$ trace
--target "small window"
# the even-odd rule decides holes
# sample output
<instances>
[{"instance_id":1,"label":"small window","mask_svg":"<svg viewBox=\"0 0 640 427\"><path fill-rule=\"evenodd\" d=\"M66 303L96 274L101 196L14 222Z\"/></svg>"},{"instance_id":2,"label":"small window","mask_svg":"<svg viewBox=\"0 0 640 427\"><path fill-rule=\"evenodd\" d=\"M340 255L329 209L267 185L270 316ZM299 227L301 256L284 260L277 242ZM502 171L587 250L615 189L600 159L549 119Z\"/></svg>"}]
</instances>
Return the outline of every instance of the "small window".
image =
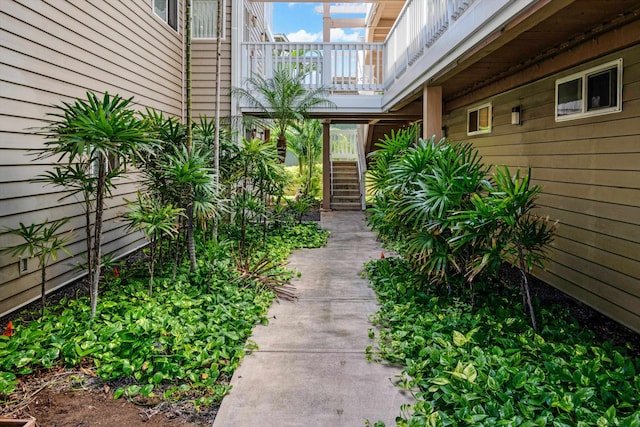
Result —
<instances>
[{"instance_id":1,"label":"small window","mask_svg":"<svg viewBox=\"0 0 640 427\"><path fill-rule=\"evenodd\" d=\"M178 0L153 0L153 7L154 13L164 21L172 28L178 32Z\"/></svg>"},{"instance_id":2,"label":"small window","mask_svg":"<svg viewBox=\"0 0 640 427\"><path fill-rule=\"evenodd\" d=\"M491 125L492 107L490 103L467 110L467 114L468 118L467 123L467 135L473 135L487 133L491 133Z\"/></svg>"},{"instance_id":3,"label":"small window","mask_svg":"<svg viewBox=\"0 0 640 427\"><path fill-rule=\"evenodd\" d=\"M225 12L225 1L211 0L193 0L192 7L192 38L214 39L217 38L218 10L219 3L222 3L222 11ZM222 27L221 38L225 38L225 24L224 26L225 18L223 14L222 19Z\"/></svg>"},{"instance_id":4,"label":"small window","mask_svg":"<svg viewBox=\"0 0 640 427\"><path fill-rule=\"evenodd\" d=\"M622 60L620 59L585 71L556 80L556 121L570 120L585 117L618 112L622 110L621 99L622 87L621 82Z\"/></svg>"}]
</instances>

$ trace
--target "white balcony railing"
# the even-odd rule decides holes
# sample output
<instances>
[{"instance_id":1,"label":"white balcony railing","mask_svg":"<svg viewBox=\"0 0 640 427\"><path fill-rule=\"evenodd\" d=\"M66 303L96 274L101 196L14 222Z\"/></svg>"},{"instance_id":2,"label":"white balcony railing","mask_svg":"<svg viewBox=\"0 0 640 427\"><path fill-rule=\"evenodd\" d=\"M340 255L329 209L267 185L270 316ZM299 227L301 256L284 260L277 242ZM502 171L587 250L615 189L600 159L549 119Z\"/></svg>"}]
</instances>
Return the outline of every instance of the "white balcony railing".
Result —
<instances>
[{"instance_id":1,"label":"white balcony railing","mask_svg":"<svg viewBox=\"0 0 640 427\"><path fill-rule=\"evenodd\" d=\"M268 79L277 67L286 67L306 73L305 83L309 89L323 87L330 91L332 95L349 94L381 94L386 90L413 65L424 56L427 51L468 8L475 0L408 0L384 43L306 43L258 42L242 43L243 56L242 67L242 80L258 74Z\"/></svg>"},{"instance_id":2,"label":"white balcony railing","mask_svg":"<svg viewBox=\"0 0 640 427\"><path fill-rule=\"evenodd\" d=\"M410 0L406 4L391 30L385 43L384 56L384 84L387 89L396 78L400 77L448 28L452 22L458 19L475 0Z\"/></svg>"},{"instance_id":3,"label":"white balcony railing","mask_svg":"<svg viewBox=\"0 0 640 427\"><path fill-rule=\"evenodd\" d=\"M243 55L243 77L248 78L256 74L268 78L272 75L274 68L283 67L306 73L305 84L310 88L318 88L323 87L335 94L345 93L356 94L363 92L378 92L382 90L382 59L383 43L271 43L242 43Z\"/></svg>"}]
</instances>

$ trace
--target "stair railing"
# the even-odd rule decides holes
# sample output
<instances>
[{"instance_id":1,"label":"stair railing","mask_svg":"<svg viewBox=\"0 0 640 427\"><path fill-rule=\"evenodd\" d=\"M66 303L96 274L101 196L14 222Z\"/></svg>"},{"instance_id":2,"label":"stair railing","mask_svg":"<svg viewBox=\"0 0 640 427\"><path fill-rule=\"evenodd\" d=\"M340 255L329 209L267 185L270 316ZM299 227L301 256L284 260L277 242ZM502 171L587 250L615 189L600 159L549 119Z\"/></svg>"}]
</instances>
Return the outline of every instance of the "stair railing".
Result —
<instances>
[{"instance_id":1,"label":"stair railing","mask_svg":"<svg viewBox=\"0 0 640 427\"><path fill-rule=\"evenodd\" d=\"M360 187L361 205L362 211L366 210L366 189L365 185L366 175L366 162L364 146L364 138L365 132L362 132L362 127L358 127L358 137L356 142L357 148L357 162L359 183Z\"/></svg>"}]
</instances>

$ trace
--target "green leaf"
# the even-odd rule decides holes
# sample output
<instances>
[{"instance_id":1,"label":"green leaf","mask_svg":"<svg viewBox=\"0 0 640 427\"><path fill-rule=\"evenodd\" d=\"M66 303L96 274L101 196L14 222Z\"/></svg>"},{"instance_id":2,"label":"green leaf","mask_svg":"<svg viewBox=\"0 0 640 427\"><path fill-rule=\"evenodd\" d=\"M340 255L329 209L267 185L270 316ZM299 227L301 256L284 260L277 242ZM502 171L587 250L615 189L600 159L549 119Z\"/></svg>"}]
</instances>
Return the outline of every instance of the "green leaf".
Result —
<instances>
[{"instance_id":1,"label":"green leaf","mask_svg":"<svg viewBox=\"0 0 640 427\"><path fill-rule=\"evenodd\" d=\"M125 392L125 388L124 387L120 387L116 389L113 395L113 399L116 400L120 398Z\"/></svg>"},{"instance_id":2,"label":"green leaf","mask_svg":"<svg viewBox=\"0 0 640 427\"><path fill-rule=\"evenodd\" d=\"M453 333L453 342L457 347L461 347L467 343L467 339L464 334L454 330Z\"/></svg>"}]
</instances>

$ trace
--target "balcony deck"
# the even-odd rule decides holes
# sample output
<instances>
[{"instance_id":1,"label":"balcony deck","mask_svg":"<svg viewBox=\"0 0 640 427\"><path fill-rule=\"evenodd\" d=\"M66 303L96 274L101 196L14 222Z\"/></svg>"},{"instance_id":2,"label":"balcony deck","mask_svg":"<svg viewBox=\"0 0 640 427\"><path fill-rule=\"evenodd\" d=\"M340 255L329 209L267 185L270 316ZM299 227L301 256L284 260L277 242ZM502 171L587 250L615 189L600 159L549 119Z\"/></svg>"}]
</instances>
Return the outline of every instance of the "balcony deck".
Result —
<instances>
[{"instance_id":1,"label":"balcony deck","mask_svg":"<svg viewBox=\"0 0 640 427\"><path fill-rule=\"evenodd\" d=\"M269 78L276 67L287 67L307 74L306 83L309 88L326 88L336 108L319 108L310 112L317 117L335 117L380 116L394 111L396 105L419 92L423 85L447 69L481 42L532 5L536 0L428 0L410 0L406 4L384 43L363 42L359 43L308 43L266 42L242 43L242 81L256 74ZM252 113L246 105L240 107L243 113Z\"/></svg>"}]
</instances>

